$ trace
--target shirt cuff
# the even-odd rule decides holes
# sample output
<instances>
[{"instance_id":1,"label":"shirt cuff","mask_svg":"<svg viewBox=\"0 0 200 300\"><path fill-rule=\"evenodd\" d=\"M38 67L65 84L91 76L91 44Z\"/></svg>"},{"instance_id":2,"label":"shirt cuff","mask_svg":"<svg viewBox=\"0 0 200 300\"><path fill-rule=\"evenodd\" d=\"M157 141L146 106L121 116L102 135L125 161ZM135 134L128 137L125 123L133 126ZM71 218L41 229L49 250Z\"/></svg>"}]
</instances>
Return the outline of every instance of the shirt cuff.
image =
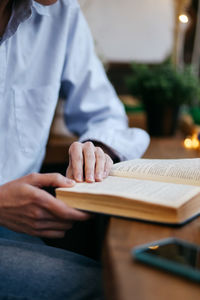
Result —
<instances>
[{"instance_id":1,"label":"shirt cuff","mask_svg":"<svg viewBox=\"0 0 200 300\"><path fill-rule=\"evenodd\" d=\"M114 130L110 129L110 130L106 129L106 133L102 132L102 130L90 130L83 134L79 139L80 142L83 142L87 140L94 140L100 142L104 144L108 147L119 157L120 161L128 160L141 157L144 153L149 145L150 139L148 134L144 130L137 128L126 128L124 129L118 129Z\"/></svg>"}]
</instances>

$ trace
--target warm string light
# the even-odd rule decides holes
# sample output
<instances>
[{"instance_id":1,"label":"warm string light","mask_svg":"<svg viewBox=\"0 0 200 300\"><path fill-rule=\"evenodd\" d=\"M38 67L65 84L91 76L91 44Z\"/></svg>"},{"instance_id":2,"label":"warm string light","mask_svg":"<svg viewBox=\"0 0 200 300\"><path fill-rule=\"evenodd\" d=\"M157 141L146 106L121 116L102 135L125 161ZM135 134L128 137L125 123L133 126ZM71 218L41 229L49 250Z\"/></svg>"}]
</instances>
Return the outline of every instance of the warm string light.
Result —
<instances>
[{"instance_id":1,"label":"warm string light","mask_svg":"<svg viewBox=\"0 0 200 300\"><path fill-rule=\"evenodd\" d=\"M182 15L179 15L179 21L182 23L187 24L189 20L188 16L184 14L180 14Z\"/></svg>"},{"instance_id":2,"label":"warm string light","mask_svg":"<svg viewBox=\"0 0 200 300\"><path fill-rule=\"evenodd\" d=\"M184 141L184 147L187 149L200 149L200 134L194 133L196 134L194 134L191 136L187 137Z\"/></svg>"}]
</instances>

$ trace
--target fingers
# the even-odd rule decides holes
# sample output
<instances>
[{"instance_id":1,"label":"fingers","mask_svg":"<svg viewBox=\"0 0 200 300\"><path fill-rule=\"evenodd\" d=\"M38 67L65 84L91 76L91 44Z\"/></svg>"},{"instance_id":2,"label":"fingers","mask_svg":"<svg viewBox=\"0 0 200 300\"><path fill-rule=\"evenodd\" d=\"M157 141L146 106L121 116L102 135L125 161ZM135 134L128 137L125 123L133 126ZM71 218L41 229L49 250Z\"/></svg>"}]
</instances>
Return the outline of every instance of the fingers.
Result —
<instances>
[{"instance_id":1,"label":"fingers","mask_svg":"<svg viewBox=\"0 0 200 300\"><path fill-rule=\"evenodd\" d=\"M69 177L70 175L78 182L82 182L83 180L84 175L83 172L83 166L84 160L82 150L82 144L78 142L74 142L70 147L69 152L69 168L70 166Z\"/></svg>"},{"instance_id":2,"label":"fingers","mask_svg":"<svg viewBox=\"0 0 200 300\"><path fill-rule=\"evenodd\" d=\"M68 167L66 171L66 177L70 179L75 179L73 173L72 165L71 160L72 159L69 159L69 163ZM77 182L79 181L77 180L76 180ZM82 181L81 179L80 182Z\"/></svg>"},{"instance_id":3,"label":"fingers","mask_svg":"<svg viewBox=\"0 0 200 300\"><path fill-rule=\"evenodd\" d=\"M95 175L95 179L96 181L100 181L104 178L104 174L105 164L106 156L102 149L100 147L96 147L95 158L96 156L96 162Z\"/></svg>"},{"instance_id":4,"label":"fingers","mask_svg":"<svg viewBox=\"0 0 200 300\"><path fill-rule=\"evenodd\" d=\"M108 155L99 147L95 147L92 142L88 142L84 143L75 142L70 146L69 153L69 165L66 172L66 177L73 179L78 182L82 182L84 180L91 183L95 181L100 181L106 177L107 177L113 164L113 162L109 155Z\"/></svg>"},{"instance_id":5,"label":"fingers","mask_svg":"<svg viewBox=\"0 0 200 300\"><path fill-rule=\"evenodd\" d=\"M96 163L95 154L95 149L94 145L90 142L86 142L83 147L84 166L85 176L85 180L88 182L94 182L95 180L95 161Z\"/></svg>"},{"instance_id":6,"label":"fingers","mask_svg":"<svg viewBox=\"0 0 200 300\"><path fill-rule=\"evenodd\" d=\"M32 188L32 198L34 209L31 208L32 212L32 217L38 220L45 219L49 218L53 216L60 219L64 220L77 221L84 221L90 218L90 215L88 214L72 208L68 206L63 202L60 200L55 198L51 195L43 190L35 188L36 187L30 187L31 190ZM48 214L44 214L44 209L46 210Z\"/></svg>"},{"instance_id":7,"label":"fingers","mask_svg":"<svg viewBox=\"0 0 200 300\"><path fill-rule=\"evenodd\" d=\"M111 158L107 155L106 154L106 158L104 168L104 178L105 178L109 175L111 168L113 164L113 162Z\"/></svg>"},{"instance_id":8,"label":"fingers","mask_svg":"<svg viewBox=\"0 0 200 300\"><path fill-rule=\"evenodd\" d=\"M23 223L23 228L21 222L17 223L16 222L14 223L11 221L6 224L6 227L11 228L9 229L13 230L13 225L14 224L14 230L14 231L23 233L28 234L33 236L49 238L62 238L65 236L66 230L67 230L71 229L72 225L69 224L68 228L64 229L65 230L58 229L54 229L53 226L49 226L53 228L51 229L44 229L34 228L34 225L31 224L30 226L25 223Z\"/></svg>"},{"instance_id":9,"label":"fingers","mask_svg":"<svg viewBox=\"0 0 200 300\"><path fill-rule=\"evenodd\" d=\"M70 179L65 177L58 173L53 173L45 174L33 173L26 176L25 179L29 184L39 187L47 186L58 187L72 187L75 183L74 181Z\"/></svg>"},{"instance_id":10,"label":"fingers","mask_svg":"<svg viewBox=\"0 0 200 300\"><path fill-rule=\"evenodd\" d=\"M40 220L36 222L31 224L31 226L34 230L41 231L47 230L62 231L66 231L72 228L74 223L75 222L70 221L60 222L56 220L57 221L54 221Z\"/></svg>"},{"instance_id":11,"label":"fingers","mask_svg":"<svg viewBox=\"0 0 200 300\"><path fill-rule=\"evenodd\" d=\"M0 189L1 198L0 205L0 214L1 224L15 231L22 232L32 235L51 237L63 237L66 230L70 229L75 221L84 221L90 218L89 214L79 211L69 207L64 203L38 187L45 185L65 186L63 184L69 185L69 180L62 176L56 176L59 174L31 174L1 186ZM42 182L39 182L40 178Z\"/></svg>"},{"instance_id":12,"label":"fingers","mask_svg":"<svg viewBox=\"0 0 200 300\"><path fill-rule=\"evenodd\" d=\"M61 221L57 219L53 220L45 220L25 219L23 220L24 228L26 228L27 233L33 235L40 236L42 232L49 231L58 232L56 231L62 232L60 231L64 232L72 228L74 223L73 221ZM20 224L19 222L15 222L17 225L17 223Z\"/></svg>"},{"instance_id":13,"label":"fingers","mask_svg":"<svg viewBox=\"0 0 200 300\"><path fill-rule=\"evenodd\" d=\"M40 237L53 238L60 238L64 237L66 231L72 228L75 221L85 221L91 218L89 214L79 211L69 207L61 201L55 198L46 192L37 188L30 187L37 191L33 193L34 197L32 206L29 206L28 209L23 211L23 218L24 228L28 234ZM22 223L22 218L20 218L17 223ZM14 220L17 220L16 216Z\"/></svg>"},{"instance_id":14,"label":"fingers","mask_svg":"<svg viewBox=\"0 0 200 300\"><path fill-rule=\"evenodd\" d=\"M49 230L45 230L41 231L37 231L33 233L35 234L32 234L42 238L48 238L52 239L50 238L55 239L64 238L65 234L65 231L61 231Z\"/></svg>"}]
</instances>

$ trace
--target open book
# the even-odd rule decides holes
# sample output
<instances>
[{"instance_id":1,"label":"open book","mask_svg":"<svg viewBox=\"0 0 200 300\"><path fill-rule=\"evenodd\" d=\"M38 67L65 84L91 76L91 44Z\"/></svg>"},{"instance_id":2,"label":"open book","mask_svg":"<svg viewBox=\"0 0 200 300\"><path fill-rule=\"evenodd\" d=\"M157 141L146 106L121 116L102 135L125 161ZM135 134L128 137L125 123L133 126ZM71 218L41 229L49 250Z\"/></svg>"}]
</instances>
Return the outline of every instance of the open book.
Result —
<instances>
[{"instance_id":1,"label":"open book","mask_svg":"<svg viewBox=\"0 0 200 300\"><path fill-rule=\"evenodd\" d=\"M200 157L193 159L164 159L160 160L154 159L137 159L118 163L114 165L110 173L110 176L101 182L89 183L77 183L73 188L60 188L56 189L56 196L72 207L83 210L125 217L164 223L179 224L183 223L197 215L200 214Z\"/></svg>"}]
</instances>

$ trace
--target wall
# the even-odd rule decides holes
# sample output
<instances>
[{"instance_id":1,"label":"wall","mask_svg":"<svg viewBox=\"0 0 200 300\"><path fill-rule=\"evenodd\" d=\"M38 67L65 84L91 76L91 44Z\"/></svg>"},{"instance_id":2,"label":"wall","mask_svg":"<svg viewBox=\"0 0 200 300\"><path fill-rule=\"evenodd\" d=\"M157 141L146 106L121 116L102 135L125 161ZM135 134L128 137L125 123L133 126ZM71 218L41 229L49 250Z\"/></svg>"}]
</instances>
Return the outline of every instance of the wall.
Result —
<instances>
[{"instance_id":1,"label":"wall","mask_svg":"<svg viewBox=\"0 0 200 300\"><path fill-rule=\"evenodd\" d=\"M95 41L97 51L100 56L103 59L110 62L127 62L134 61L157 62L162 61L165 57L169 55L173 48L174 30L174 4L173 0L79 0L81 6L91 28Z\"/></svg>"}]
</instances>

